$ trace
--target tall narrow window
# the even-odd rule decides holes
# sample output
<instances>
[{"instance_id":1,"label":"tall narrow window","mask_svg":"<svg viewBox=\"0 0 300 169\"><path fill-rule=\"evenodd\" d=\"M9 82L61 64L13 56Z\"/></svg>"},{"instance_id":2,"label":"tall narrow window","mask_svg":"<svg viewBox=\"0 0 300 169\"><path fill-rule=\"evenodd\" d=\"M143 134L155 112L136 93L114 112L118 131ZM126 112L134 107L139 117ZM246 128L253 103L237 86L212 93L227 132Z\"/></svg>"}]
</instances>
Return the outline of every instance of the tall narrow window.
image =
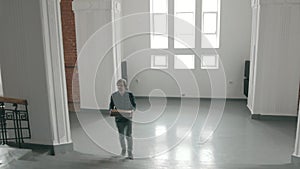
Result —
<instances>
[{"instance_id":1,"label":"tall narrow window","mask_svg":"<svg viewBox=\"0 0 300 169\"><path fill-rule=\"evenodd\" d=\"M150 16L151 36L151 48L154 49L161 49L168 48L168 0L150 0L150 10L151 18Z\"/></svg>"},{"instance_id":2,"label":"tall narrow window","mask_svg":"<svg viewBox=\"0 0 300 169\"><path fill-rule=\"evenodd\" d=\"M174 19L174 48L195 48L195 0L175 0L174 13L175 18Z\"/></svg>"},{"instance_id":3,"label":"tall narrow window","mask_svg":"<svg viewBox=\"0 0 300 169\"><path fill-rule=\"evenodd\" d=\"M219 48L220 27L220 0L202 0L202 28L201 43L201 47L204 48Z\"/></svg>"}]
</instances>

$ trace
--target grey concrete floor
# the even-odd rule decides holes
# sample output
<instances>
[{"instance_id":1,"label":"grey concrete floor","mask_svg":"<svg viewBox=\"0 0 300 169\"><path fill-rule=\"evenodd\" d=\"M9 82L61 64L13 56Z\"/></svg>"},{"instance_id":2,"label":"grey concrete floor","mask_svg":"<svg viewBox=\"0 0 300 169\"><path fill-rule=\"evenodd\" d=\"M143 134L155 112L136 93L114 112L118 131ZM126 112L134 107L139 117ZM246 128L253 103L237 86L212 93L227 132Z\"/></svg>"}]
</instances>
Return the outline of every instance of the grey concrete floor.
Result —
<instances>
[{"instance_id":1,"label":"grey concrete floor","mask_svg":"<svg viewBox=\"0 0 300 169\"><path fill-rule=\"evenodd\" d=\"M227 100L222 118L214 133L207 142L199 144L200 132L211 105L211 101L207 99L175 99L151 98L150 100L146 99L137 99L137 104L138 108L134 115L133 121L134 155L136 160L151 160L153 163L161 161L176 161L176 163L188 163L192 165L221 165L225 164L238 165L242 164L247 165L279 165L289 163L293 152L296 128L296 122L284 120L282 121L264 121L254 120L250 118L250 113L246 106L246 100ZM109 158L119 153L120 149L116 127L114 122L114 118L110 117L106 112L101 112L94 110L86 110L84 111L70 114L72 137L75 150L82 153L93 154L105 158Z\"/></svg>"},{"instance_id":2,"label":"grey concrete floor","mask_svg":"<svg viewBox=\"0 0 300 169\"><path fill-rule=\"evenodd\" d=\"M28 149L21 149L10 147L6 145L0 145L0 167L9 163L13 161L13 160L17 160L21 158L22 157L26 156L26 155L31 153L32 151Z\"/></svg>"}]
</instances>

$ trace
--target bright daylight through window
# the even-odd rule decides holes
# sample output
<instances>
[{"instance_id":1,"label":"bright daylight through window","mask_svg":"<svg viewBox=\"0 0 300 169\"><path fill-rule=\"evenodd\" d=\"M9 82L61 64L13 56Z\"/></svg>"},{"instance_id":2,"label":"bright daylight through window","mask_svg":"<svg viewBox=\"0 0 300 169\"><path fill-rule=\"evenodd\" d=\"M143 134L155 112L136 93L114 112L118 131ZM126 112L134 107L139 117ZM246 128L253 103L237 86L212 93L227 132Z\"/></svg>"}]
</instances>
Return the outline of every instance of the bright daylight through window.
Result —
<instances>
[{"instance_id":1,"label":"bright daylight through window","mask_svg":"<svg viewBox=\"0 0 300 169\"><path fill-rule=\"evenodd\" d=\"M150 27L151 33L151 48L154 49L161 49L168 48L168 1L166 0L150 0L150 15L151 13L150 21L151 29Z\"/></svg>"},{"instance_id":2,"label":"bright daylight through window","mask_svg":"<svg viewBox=\"0 0 300 169\"><path fill-rule=\"evenodd\" d=\"M151 68L156 69L164 69L168 68L168 57L165 55L152 55L151 58Z\"/></svg>"},{"instance_id":3,"label":"bright daylight through window","mask_svg":"<svg viewBox=\"0 0 300 169\"><path fill-rule=\"evenodd\" d=\"M195 0L175 0L174 16L174 48L195 48Z\"/></svg>"},{"instance_id":4,"label":"bright daylight through window","mask_svg":"<svg viewBox=\"0 0 300 169\"><path fill-rule=\"evenodd\" d=\"M195 69L195 56L193 55L175 55L174 60L174 69Z\"/></svg>"},{"instance_id":5,"label":"bright daylight through window","mask_svg":"<svg viewBox=\"0 0 300 169\"><path fill-rule=\"evenodd\" d=\"M202 0L202 27L201 44L201 48L219 48L220 24L220 0Z\"/></svg>"},{"instance_id":6,"label":"bright daylight through window","mask_svg":"<svg viewBox=\"0 0 300 169\"><path fill-rule=\"evenodd\" d=\"M174 0L174 4L168 4L168 0L150 0L150 11L151 15L150 20L151 40L151 49L174 49L175 53L184 48L196 48L196 27L195 29L196 20L201 20L201 36L199 32L201 43L201 48L219 48L220 44L220 0L203 0L199 2L202 3L202 9L196 9L196 0ZM181 55L174 55L174 69L194 69L195 65L194 55L190 52L186 52ZM219 55L205 55L201 57L201 69L218 69L219 65L218 66ZM151 68L168 68L167 60L167 56L159 55L157 56L151 56ZM174 12L174 28L169 30L174 30L174 46L169 44L168 38L169 34L168 29L169 23L173 23L167 19L169 11ZM197 16L195 11L201 11L201 15ZM170 7L174 6L174 11Z\"/></svg>"}]
</instances>

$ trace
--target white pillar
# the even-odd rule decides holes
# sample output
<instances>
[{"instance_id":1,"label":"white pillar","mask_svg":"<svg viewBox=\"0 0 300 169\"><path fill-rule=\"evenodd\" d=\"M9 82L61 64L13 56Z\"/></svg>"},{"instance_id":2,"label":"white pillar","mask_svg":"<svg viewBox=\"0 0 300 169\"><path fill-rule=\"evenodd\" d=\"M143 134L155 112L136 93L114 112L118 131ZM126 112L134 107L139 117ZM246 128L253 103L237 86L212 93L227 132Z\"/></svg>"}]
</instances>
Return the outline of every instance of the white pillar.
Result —
<instances>
[{"instance_id":1,"label":"white pillar","mask_svg":"<svg viewBox=\"0 0 300 169\"><path fill-rule=\"evenodd\" d=\"M76 36L78 56L77 60L79 77L80 97L80 109L108 109L109 99L111 94L115 89L115 71L113 43L112 32L113 25L111 24L112 18L112 0L73 0L73 9L75 16Z\"/></svg>"},{"instance_id":2,"label":"white pillar","mask_svg":"<svg viewBox=\"0 0 300 169\"><path fill-rule=\"evenodd\" d=\"M298 163L300 163L300 101L299 103L298 118L297 130L296 134L295 149L292 157L292 161Z\"/></svg>"},{"instance_id":3,"label":"white pillar","mask_svg":"<svg viewBox=\"0 0 300 169\"><path fill-rule=\"evenodd\" d=\"M0 48L1 72L3 83L4 96L26 99L28 100L29 117L32 136L30 140L24 140L27 143L50 146L55 149L56 145L67 145L67 148L72 148L72 143L70 131L69 116L67 104L66 82L64 64L60 9L60 0L28 0L24 1L16 0L10 0L8 1L0 1L0 6L6 8L1 8L0 20L7 24L1 24L0 39ZM65 146L58 146L64 148Z\"/></svg>"},{"instance_id":4,"label":"white pillar","mask_svg":"<svg viewBox=\"0 0 300 169\"><path fill-rule=\"evenodd\" d=\"M122 53L121 45L120 43L122 39L121 38L122 30L121 21L122 23L121 17L122 19L122 6L122 1L120 0L112 0L112 5L111 3L112 12L111 10L112 16L112 40L113 52L114 76L115 74L114 79L113 85L114 84L118 81L117 80L121 78L121 73L122 75L121 68L121 64L122 56L121 51ZM117 88L115 84L113 90L117 90Z\"/></svg>"},{"instance_id":5,"label":"white pillar","mask_svg":"<svg viewBox=\"0 0 300 169\"><path fill-rule=\"evenodd\" d=\"M66 144L72 143L71 136L70 127L67 98L66 81L64 65L63 43L62 36L61 21L60 4L60 0L40 0L42 20L42 29L44 45L44 52L45 62L46 76L48 91L50 114L50 123L53 136L53 145L57 145Z\"/></svg>"},{"instance_id":6,"label":"white pillar","mask_svg":"<svg viewBox=\"0 0 300 169\"><path fill-rule=\"evenodd\" d=\"M249 89L248 106L253 115L278 116L297 116L297 103L298 95L297 91L299 86L300 68L298 65L300 62L299 52L300 32L300 0L252 0L253 11L252 38L251 51Z\"/></svg>"}]
</instances>

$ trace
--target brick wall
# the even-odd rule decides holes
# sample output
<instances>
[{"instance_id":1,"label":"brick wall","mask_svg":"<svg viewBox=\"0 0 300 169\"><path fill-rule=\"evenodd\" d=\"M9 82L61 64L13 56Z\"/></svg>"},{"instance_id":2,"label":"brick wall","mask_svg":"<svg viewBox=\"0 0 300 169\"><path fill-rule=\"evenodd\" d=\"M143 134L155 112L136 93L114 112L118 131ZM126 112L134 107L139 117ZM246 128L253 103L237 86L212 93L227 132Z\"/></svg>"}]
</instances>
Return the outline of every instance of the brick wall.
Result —
<instances>
[{"instance_id":1,"label":"brick wall","mask_svg":"<svg viewBox=\"0 0 300 169\"><path fill-rule=\"evenodd\" d=\"M76 37L75 26L75 20L74 13L72 10L72 0L61 0L61 12L63 40L64 52L65 68L66 74L67 90L69 109L69 111L72 111L79 110L80 101L79 84L78 74L76 61L77 61Z\"/></svg>"}]
</instances>

